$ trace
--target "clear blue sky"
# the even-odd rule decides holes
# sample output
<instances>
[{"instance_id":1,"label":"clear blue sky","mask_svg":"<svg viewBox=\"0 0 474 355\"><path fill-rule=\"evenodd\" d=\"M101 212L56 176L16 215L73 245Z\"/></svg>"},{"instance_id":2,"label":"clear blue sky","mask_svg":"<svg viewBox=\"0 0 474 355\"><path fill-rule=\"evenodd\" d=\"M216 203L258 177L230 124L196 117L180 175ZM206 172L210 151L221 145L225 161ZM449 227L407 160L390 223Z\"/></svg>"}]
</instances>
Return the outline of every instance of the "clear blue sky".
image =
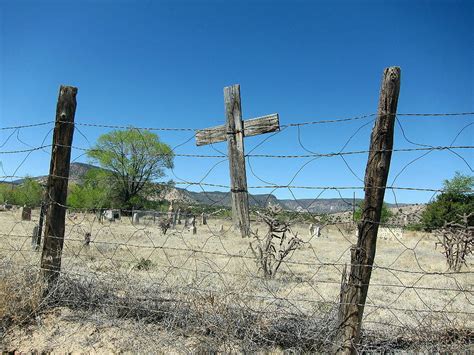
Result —
<instances>
[{"instance_id":1,"label":"clear blue sky","mask_svg":"<svg viewBox=\"0 0 474 355\"><path fill-rule=\"evenodd\" d=\"M59 84L78 86L76 122L161 127L184 127L201 128L224 123L223 86L240 83L244 119L278 111L281 124L354 116L376 112L381 75L385 66L398 65L403 70L398 112L473 112L474 15L471 1L345 1L42 1L0 0L0 127L53 120ZM342 158L302 159L287 160L252 158L247 168L249 186L265 185L259 180L287 185L302 165L309 162L294 179L293 185L340 186L361 186L367 157L356 155L345 158L356 176L351 173ZM347 123L305 126L300 129L290 128L270 139L253 152L257 154L306 154L304 148L319 153L338 152L346 142L369 119ZM450 151L431 153L410 165L397 178L395 185L436 189L456 171L472 173L465 162ZM449 145L460 130L474 120L474 116L458 118L400 118L407 137L413 142L436 146ZM49 167L49 148L29 155L24 153L0 155L5 174L27 175L47 174ZM51 142L50 126L19 130L9 138L12 131L0 131L0 151L22 149ZM174 173L169 172L169 178L199 181L219 159L194 159L177 157ZM108 129L81 127L75 132L74 145L86 148ZM389 184L411 160L424 152L394 153ZM371 126L369 122L348 144L344 151L368 149ZM228 185L228 167L224 160L203 181ZM164 141L174 146L187 141L193 132L158 132ZM432 193L397 191L398 202L425 202ZM211 147L197 147L190 141L176 149L176 153L217 154ZM474 145L472 124L460 134L454 145ZM394 148L418 147L405 139L397 126ZM247 153L267 137L246 137ZM293 190L296 197L314 197L321 191ZM457 150L472 167L474 163L472 150ZM292 198L288 189L274 192L279 197ZM80 151L73 151L75 161L87 161ZM337 192L325 192L320 197L338 197ZM393 194L387 192L386 201L394 202ZM352 196L352 190L342 191L343 196ZM226 152L225 142L216 147ZM250 190L254 193L264 193L270 190Z\"/></svg>"}]
</instances>

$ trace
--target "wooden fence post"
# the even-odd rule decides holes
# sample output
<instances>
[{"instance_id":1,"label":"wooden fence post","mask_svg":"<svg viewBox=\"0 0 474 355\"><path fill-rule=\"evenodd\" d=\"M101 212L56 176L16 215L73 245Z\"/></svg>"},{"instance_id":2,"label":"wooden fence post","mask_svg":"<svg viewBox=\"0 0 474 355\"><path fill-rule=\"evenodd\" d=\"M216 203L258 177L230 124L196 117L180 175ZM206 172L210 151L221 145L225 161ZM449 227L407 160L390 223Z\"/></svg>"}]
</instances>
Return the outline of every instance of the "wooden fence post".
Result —
<instances>
[{"instance_id":1,"label":"wooden fence post","mask_svg":"<svg viewBox=\"0 0 474 355\"><path fill-rule=\"evenodd\" d=\"M39 218L37 236L38 234L37 244L39 249L39 247L41 242L41 238L43 230L44 218L46 211L47 206L45 204L46 195L46 191L44 189L40 209L40 213Z\"/></svg>"},{"instance_id":2,"label":"wooden fence post","mask_svg":"<svg viewBox=\"0 0 474 355\"><path fill-rule=\"evenodd\" d=\"M182 224L181 223L181 209L179 208L178 207L176 220L178 225Z\"/></svg>"},{"instance_id":3,"label":"wooden fence post","mask_svg":"<svg viewBox=\"0 0 474 355\"><path fill-rule=\"evenodd\" d=\"M230 174L232 199L233 220L234 226L240 230L242 237L248 236L250 229L250 222L248 198L245 161L243 135L243 127L241 107L240 85L232 85L224 88L224 96L226 116L226 129L228 145L228 154L230 170Z\"/></svg>"},{"instance_id":4,"label":"wooden fence post","mask_svg":"<svg viewBox=\"0 0 474 355\"><path fill-rule=\"evenodd\" d=\"M47 185L47 209L43 247L41 259L41 269L43 277L47 282L49 286L57 280L61 267L61 258L64 240L66 208L66 202L70 165L71 147L73 138L77 88L69 86L60 86L59 95L57 105L55 126L54 130L50 168Z\"/></svg>"},{"instance_id":5,"label":"wooden fence post","mask_svg":"<svg viewBox=\"0 0 474 355\"><path fill-rule=\"evenodd\" d=\"M394 125L400 88L400 67L389 67L384 70L379 101L377 117L372 131L370 149L365 176L365 200L361 220L358 225L358 244L351 249L351 265L348 278L344 277L341 287L341 302L339 312L339 321L338 338L336 342L334 352L345 354L355 354L360 337L361 324L371 276L373 262L375 257L377 236L379 226L387 179L390 165L393 146Z\"/></svg>"},{"instance_id":6,"label":"wooden fence post","mask_svg":"<svg viewBox=\"0 0 474 355\"><path fill-rule=\"evenodd\" d=\"M39 247L39 242L40 244L39 237L39 226L37 225L35 225L32 232L32 243L31 241L32 250L37 251L38 251Z\"/></svg>"}]
</instances>

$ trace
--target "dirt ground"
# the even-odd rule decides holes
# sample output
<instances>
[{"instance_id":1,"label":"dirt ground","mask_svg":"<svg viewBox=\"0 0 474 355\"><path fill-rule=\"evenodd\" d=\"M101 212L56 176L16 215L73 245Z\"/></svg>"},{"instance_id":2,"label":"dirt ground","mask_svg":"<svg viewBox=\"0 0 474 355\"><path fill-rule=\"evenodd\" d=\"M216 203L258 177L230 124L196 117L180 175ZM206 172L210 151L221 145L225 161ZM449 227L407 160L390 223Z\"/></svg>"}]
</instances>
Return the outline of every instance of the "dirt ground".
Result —
<instances>
[{"instance_id":1,"label":"dirt ground","mask_svg":"<svg viewBox=\"0 0 474 355\"><path fill-rule=\"evenodd\" d=\"M262 277L249 246L249 239L243 239L233 232L229 220L209 219L205 226L198 222L196 236L181 223L163 235L153 218L142 218L139 224L133 225L127 216L120 221L99 223L93 214L74 213L68 215L62 263L62 273L82 276L105 282L121 276L135 282L119 286L130 290L137 285L156 285L168 292L192 292L211 297L229 298L237 294L242 305L257 312L282 312L310 315L331 309L338 301L341 277L345 265L350 259L350 247L356 240L355 233L340 224L322 228L321 237L309 236L308 225L294 225L292 229L303 241L301 247L285 259L273 280ZM364 329L395 331L425 327L444 327L448 329L474 329L474 281L470 273L447 273L445 260L439 248L435 248L436 236L426 233L394 230L389 236L378 241L376 258L363 323ZM21 351L90 352L147 351L186 352L202 345L203 340L178 331L172 332L154 324L143 324L138 320L111 319L96 312L89 312L60 307L38 317L27 325L12 327L3 338L4 349ZM10 264L37 269L41 252L31 250L31 233L39 217L34 210L32 221L21 221L18 211L0 212L0 256ZM262 223L253 222L252 228L262 234L266 229ZM91 232L91 242L89 247L84 246L84 235ZM238 349L213 349L228 352ZM472 264L462 270L472 269Z\"/></svg>"}]
</instances>

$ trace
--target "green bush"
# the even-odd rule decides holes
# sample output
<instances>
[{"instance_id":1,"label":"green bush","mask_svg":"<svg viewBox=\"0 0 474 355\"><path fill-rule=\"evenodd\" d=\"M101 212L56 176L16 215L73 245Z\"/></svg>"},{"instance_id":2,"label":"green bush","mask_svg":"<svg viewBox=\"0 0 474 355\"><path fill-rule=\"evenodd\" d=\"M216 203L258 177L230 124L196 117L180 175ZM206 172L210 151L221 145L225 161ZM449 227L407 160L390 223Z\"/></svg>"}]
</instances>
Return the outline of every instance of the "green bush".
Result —
<instances>
[{"instance_id":1,"label":"green bush","mask_svg":"<svg viewBox=\"0 0 474 355\"><path fill-rule=\"evenodd\" d=\"M0 184L0 203L8 203L23 206L25 205L29 207L36 207L40 206L42 198L43 193L43 189L41 185L35 180L29 177L26 177L21 184L17 185L4 184Z\"/></svg>"},{"instance_id":2,"label":"green bush","mask_svg":"<svg viewBox=\"0 0 474 355\"><path fill-rule=\"evenodd\" d=\"M444 186L443 192L432 202L428 204L422 215L422 221L423 229L430 231L442 227L445 222L461 222L463 214L468 214L474 211L474 195L472 192L474 185L474 176L469 176L456 172L454 177L449 180L445 180L443 184ZM474 225L474 215L467 221L470 226Z\"/></svg>"},{"instance_id":3,"label":"green bush","mask_svg":"<svg viewBox=\"0 0 474 355\"><path fill-rule=\"evenodd\" d=\"M406 228L407 230L412 231L422 231L424 228L422 223L411 223L406 226Z\"/></svg>"},{"instance_id":4,"label":"green bush","mask_svg":"<svg viewBox=\"0 0 474 355\"><path fill-rule=\"evenodd\" d=\"M73 184L70 188L68 194L67 203L71 208L85 209L108 208L112 207L111 193L111 189L107 174L104 170L98 169L90 169L85 175L81 184Z\"/></svg>"}]
</instances>

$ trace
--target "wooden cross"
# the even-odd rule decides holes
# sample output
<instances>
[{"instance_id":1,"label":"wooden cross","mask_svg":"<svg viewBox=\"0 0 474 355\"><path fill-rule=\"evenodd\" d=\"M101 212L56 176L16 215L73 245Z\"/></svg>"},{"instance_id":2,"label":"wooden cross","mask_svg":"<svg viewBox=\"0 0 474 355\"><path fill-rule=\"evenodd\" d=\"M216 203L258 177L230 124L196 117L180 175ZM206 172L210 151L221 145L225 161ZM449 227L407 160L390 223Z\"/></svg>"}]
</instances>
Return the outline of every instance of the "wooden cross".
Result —
<instances>
[{"instance_id":1,"label":"wooden cross","mask_svg":"<svg viewBox=\"0 0 474 355\"><path fill-rule=\"evenodd\" d=\"M211 144L224 141L228 141L228 154L230 173L232 200L232 213L234 226L241 232L242 237L248 236L250 231L250 222L248 197L243 137L252 136L276 131L279 130L279 118L278 114L273 114L243 121L242 116L240 92L240 85L233 85L224 88L224 97L226 116L226 124L197 131L195 136L197 146Z\"/></svg>"}]
</instances>

